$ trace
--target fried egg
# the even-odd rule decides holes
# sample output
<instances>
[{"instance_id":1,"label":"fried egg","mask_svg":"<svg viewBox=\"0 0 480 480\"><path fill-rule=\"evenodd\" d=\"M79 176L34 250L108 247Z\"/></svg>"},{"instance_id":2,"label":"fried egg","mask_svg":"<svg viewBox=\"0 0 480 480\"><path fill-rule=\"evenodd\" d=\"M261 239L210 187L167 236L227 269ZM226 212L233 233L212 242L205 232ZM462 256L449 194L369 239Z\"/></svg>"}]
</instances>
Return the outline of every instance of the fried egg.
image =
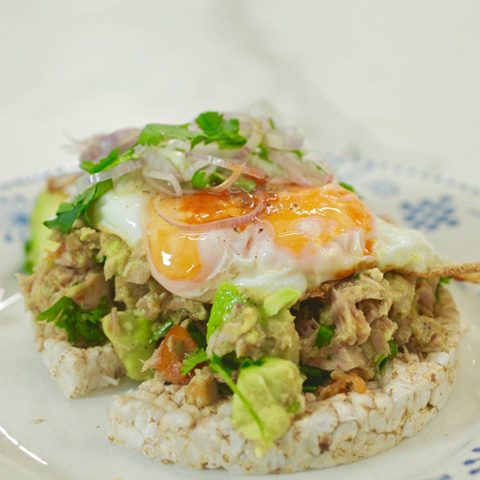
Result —
<instances>
[{"instance_id":1,"label":"fried egg","mask_svg":"<svg viewBox=\"0 0 480 480\"><path fill-rule=\"evenodd\" d=\"M436 258L434 249L421 232L396 227L375 216L358 196L334 183L313 187L303 187L296 185L283 185L271 191L258 189L251 193L226 191L219 193L205 191L177 198L135 189L126 190L116 187L101 198L94 207L94 224L102 231L118 235L132 249L139 240L145 243L153 277L169 291L180 296L207 302L212 301L218 286L224 281L258 290L271 292L288 287L304 292L326 281L345 278L362 269L376 267L384 271L391 269L425 270L434 265ZM241 219L258 209L261 201L261 208L246 225ZM213 221L216 228L207 227Z\"/></svg>"}]
</instances>

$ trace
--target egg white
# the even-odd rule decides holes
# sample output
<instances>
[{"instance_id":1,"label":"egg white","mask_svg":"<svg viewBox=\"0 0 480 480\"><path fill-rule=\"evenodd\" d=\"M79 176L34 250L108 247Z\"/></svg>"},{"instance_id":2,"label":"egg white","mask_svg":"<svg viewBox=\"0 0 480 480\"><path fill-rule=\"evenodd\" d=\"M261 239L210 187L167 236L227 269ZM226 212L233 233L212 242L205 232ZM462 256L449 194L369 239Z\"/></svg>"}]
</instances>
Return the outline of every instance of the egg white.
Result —
<instances>
[{"instance_id":1,"label":"egg white","mask_svg":"<svg viewBox=\"0 0 480 480\"><path fill-rule=\"evenodd\" d=\"M437 257L434 249L423 233L394 226L374 216L373 236L376 240L370 257L364 257L366 234L360 229L344 233L335 237L330 241L319 245L313 242L297 257L289 250L276 244L273 237L273 229L267 221L250 225L241 232L237 232L232 229L216 230L202 234L198 246L200 259L207 272L200 281L190 280L172 280L162 275L152 266L152 275L164 287L176 295L207 302L212 301L218 287L223 281L262 291L273 291L288 287L304 292L326 281L341 278L341 273L351 271L364 262L384 270L404 268L413 271L424 271L436 263ZM95 226L104 232L118 235L131 249L142 237L142 217L145 211L145 206L150 197L148 193L135 190L126 193L116 187L96 202L92 214ZM302 220L299 228L314 235L317 226L314 218ZM163 261L168 262L170 258L166 254Z\"/></svg>"}]
</instances>

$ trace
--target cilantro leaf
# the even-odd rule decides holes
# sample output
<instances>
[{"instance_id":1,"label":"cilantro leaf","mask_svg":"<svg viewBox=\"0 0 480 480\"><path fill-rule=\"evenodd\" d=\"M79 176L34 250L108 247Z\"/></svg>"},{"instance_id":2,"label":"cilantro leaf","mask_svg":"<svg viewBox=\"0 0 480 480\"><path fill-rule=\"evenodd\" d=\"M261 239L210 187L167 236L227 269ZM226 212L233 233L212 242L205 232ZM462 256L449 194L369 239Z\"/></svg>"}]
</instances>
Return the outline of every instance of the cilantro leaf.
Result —
<instances>
[{"instance_id":1,"label":"cilantro leaf","mask_svg":"<svg viewBox=\"0 0 480 480\"><path fill-rule=\"evenodd\" d=\"M71 298L64 296L48 309L41 313L38 317L38 321L54 322L56 327L66 330L68 334L68 341L73 344L97 345L104 342L106 338L101 326L101 319L108 313L109 309L106 298L102 296L100 306L88 312L84 312Z\"/></svg>"},{"instance_id":2,"label":"cilantro leaf","mask_svg":"<svg viewBox=\"0 0 480 480\"><path fill-rule=\"evenodd\" d=\"M203 348L197 348L189 355L185 356L181 370L182 375L185 376L193 370L194 370L197 365L207 362L208 358L207 354Z\"/></svg>"},{"instance_id":3,"label":"cilantro leaf","mask_svg":"<svg viewBox=\"0 0 480 480\"><path fill-rule=\"evenodd\" d=\"M273 162L272 160L268 158L268 148L264 143L260 143L257 148L261 151L258 154L259 157L264 160L270 163L274 163Z\"/></svg>"},{"instance_id":4,"label":"cilantro leaf","mask_svg":"<svg viewBox=\"0 0 480 480\"><path fill-rule=\"evenodd\" d=\"M445 284L450 284L451 277L440 277L439 281L437 285L435 293L435 297L438 299L440 291L440 288Z\"/></svg>"},{"instance_id":5,"label":"cilantro leaf","mask_svg":"<svg viewBox=\"0 0 480 480\"><path fill-rule=\"evenodd\" d=\"M355 189L350 185L342 182L339 182L339 185L343 187L345 189L354 193L356 193Z\"/></svg>"},{"instance_id":6,"label":"cilantro leaf","mask_svg":"<svg viewBox=\"0 0 480 480\"><path fill-rule=\"evenodd\" d=\"M382 354L375 362L378 366L378 368L379 372L382 372L386 366L389 360L396 356L398 352L398 347L395 341L393 339L388 342L390 349L390 355Z\"/></svg>"},{"instance_id":7,"label":"cilantro leaf","mask_svg":"<svg viewBox=\"0 0 480 480\"><path fill-rule=\"evenodd\" d=\"M115 147L106 158L102 159L97 163L93 163L92 161L85 161L81 162L80 167L84 170L91 174L100 172L101 171L106 170L114 166L118 163L119 149Z\"/></svg>"},{"instance_id":8,"label":"cilantro leaf","mask_svg":"<svg viewBox=\"0 0 480 480\"><path fill-rule=\"evenodd\" d=\"M304 155L305 154L301 151L297 149L293 149L295 150L290 150L290 152L295 154L299 159L303 159L302 158ZM317 168L319 168L318 165Z\"/></svg>"},{"instance_id":9,"label":"cilantro leaf","mask_svg":"<svg viewBox=\"0 0 480 480\"><path fill-rule=\"evenodd\" d=\"M111 179L109 179L92 186L76 197L70 202L62 202L57 210L55 219L44 222L44 225L51 229L59 228L61 233L64 234L70 231L75 220L84 214L87 224L91 226L91 223L86 214L87 207L95 200L99 198L113 187L113 183Z\"/></svg>"},{"instance_id":10,"label":"cilantro leaf","mask_svg":"<svg viewBox=\"0 0 480 480\"><path fill-rule=\"evenodd\" d=\"M164 323L159 327L157 331L154 332L152 337L149 342L153 343L157 341L163 336L167 334L170 329L175 323L174 321L170 320Z\"/></svg>"},{"instance_id":11,"label":"cilantro leaf","mask_svg":"<svg viewBox=\"0 0 480 480\"><path fill-rule=\"evenodd\" d=\"M303 391L315 392L319 386L323 386L325 380L328 376L328 373L323 371L320 369L315 367L304 365L299 366L300 371L306 378L303 385Z\"/></svg>"},{"instance_id":12,"label":"cilantro leaf","mask_svg":"<svg viewBox=\"0 0 480 480\"><path fill-rule=\"evenodd\" d=\"M209 185L210 184L210 180L204 177L206 177L206 172L200 169L194 173L194 174L191 181L192 185L194 188L203 189Z\"/></svg>"},{"instance_id":13,"label":"cilantro leaf","mask_svg":"<svg viewBox=\"0 0 480 480\"><path fill-rule=\"evenodd\" d=\"M138 144L150 146L152 145L156 146L167 137L179 139L185 141L193 139L199 135L198 132L193 132L188 129L189 124L180 125L148 124L144 128L140 134Z\"/></svg>"},{"instance_id":14,"label":"cilantro leaf","mask_svg":"<svg viewBox=\"0 0 480 480\"><path fill-rule=\"evenodd\" d=\"M216 141L220 149L233 148L237 148L242 146L247 142L246 138L239 134L239 119L234 119L224 120L224 115L217 112L206 112L199 115L195 120L197 124L204 133L203 135L199 135L191 141L191 149L203 141L207 145Z\"/></svg>"},{"instance_id":15,"label":"cilantro leaf","mask_svg":"<svg viewBox=\"0 0 480 480\"><path fill-rule=\"evenodd\" d=\"M102 159L97 163L94 163L90 161L85 161L81 162L80 167L84 170L91 174L98 173L104 171L131 160L137 159L140 157L135 154L134 148L132 147L120 155L119 153L119 149L115 148L106 158Z\"/></svg>"},{"instance_id":16,"label":"cilantro leaf","mask_svg":"<svg viewBox=\"0 0 480 480\"><path fill-rule=\"evenodd\" d=\"M325 325L320 325L318 330L317 331L316 341L315 346L319 349L323 348L326 345L330 342L334 334L334 330L332 327Z\"/></svg>"},{"instance_id":17,"label":"cilantro leaf","mask_svg":"<svg viewBox=\"0 0 480 480\"><path fill-rule=\"evenodd\" d=\"M189 321L189 322L186 328L187 331L198 346L202 349L206 349L207 345L206 339L205 336L198 327L194 321Z\"/></svg>"}]
</instances>

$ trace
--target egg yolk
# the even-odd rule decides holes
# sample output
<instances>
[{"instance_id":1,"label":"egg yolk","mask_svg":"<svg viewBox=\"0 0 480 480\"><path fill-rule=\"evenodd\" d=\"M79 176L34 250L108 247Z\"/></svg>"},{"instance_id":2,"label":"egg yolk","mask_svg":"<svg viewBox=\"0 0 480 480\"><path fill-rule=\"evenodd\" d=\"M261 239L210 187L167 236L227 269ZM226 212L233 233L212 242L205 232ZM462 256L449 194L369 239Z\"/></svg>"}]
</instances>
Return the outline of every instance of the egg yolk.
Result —
<instances>
[{"instance_id":1,"label":"egg yolk","mask_svg":"<svg viewBox=\"0 0 480 480\"><path fill-rule=\"evenodd\" d=\"M201 256L198 248L203 233L194 233L174 226L170 223L181 223L189 225L196 225L220 221L243 216L253 211L263 196L264 205L256 216L258 222L269 222L273 228L275 244L291 251L297 258L301 258L308 244L317 246L330 241L340 234L357 230L363 230L367 238L373 227L373 218L357 195L336 184L329 184L318 187L304 187L289 185L274 193L256 191L251 194L227 191L216 193L206 191L180 198L156 196L151 199L147 212L149 221L146 231L149 250L152 263L160 274L172 280L189 280L200 281L208 275L203 268ZM371 239L366 241L364 255L371 254L373 243ZM162 216L169 219L169 223L158 215L156 209L161 209ZM237 232L241 229L233 225Z\"/></svg>"},{"instance_id":2,"label":"egg yolk","mask_svg":"<svg viewBox=\"0 0 480 480\"><path fill-rule=\"evenodd\" d=\"M336 184L328 184L321 187L308 188L295 186L275 194L273 198L268 199L264 212L263 218L269 221L275 232L275 243L292 251L297 257L301 256L306 246L314 242L318 244L329 242L335 237L343 233L360 229L367 234L372 230L373 218L357 195ZM374 243L370 239L365 246L364 255L370 254Z\"/></svg>"}]
</instances>

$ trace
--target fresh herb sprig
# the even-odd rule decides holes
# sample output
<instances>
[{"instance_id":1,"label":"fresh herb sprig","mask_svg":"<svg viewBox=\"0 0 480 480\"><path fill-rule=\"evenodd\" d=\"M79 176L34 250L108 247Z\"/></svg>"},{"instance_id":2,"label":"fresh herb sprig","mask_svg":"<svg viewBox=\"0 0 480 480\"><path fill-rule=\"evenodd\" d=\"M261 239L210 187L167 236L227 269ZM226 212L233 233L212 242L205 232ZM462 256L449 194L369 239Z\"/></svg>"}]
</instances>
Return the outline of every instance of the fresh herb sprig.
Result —
<instances>
[{"instance_id":1,"label":"fresh herb sprig","mask_svg":"<svg viewBox=\"0 0 480 480\"><path fill-rule=\"evenodd\" d=\"M241 147L248 141L245 137L239 134L239 119L233 119L225 120L224 115L217 112L206 112L199 115L195 121L198 126L204 133L196 136L191 142L191 150L198 144L202 142L207 145L216 141L220 149L237 148Z\"/></svg>"},{"instance_id":2,"label":"fresh herb sprig","mask_svg":"<svg viewBox=\"0 0 480 480\"><path fill-rule=\"evenodd\" d=\"M440 277L440 278L435 291L435 296L438 300L439 296L440 290L444 284L445 285L450 284L451 277Z\"/></svg>"},{"instance_id":3,"label":"fresh herb sprig","mask_svg":"<svg viewBox=\"0 0 480 480\"><path fill-rule=\"evenodd\" d=\"M56 218L44 222L44 225L51 229L55 229L58 228L62 234L68 233L71 229L75 220L82 216L88 225L92 226L87 213L88 206L95 200L101 197L113 187L113 183L111 179L108 179L92 186L77 196L70 202L62 202L59 207L56 213Z\"/></svg>"},{"instance_id":4,"label":"fresh herb sprig","mask_svg":"<svg viewBox=\"0 0 480 480\"><path fill-rule=\"evenodd\" d=\"M375 363L378 365L378 369L380 373L383 371L387 364L390 359L391 359L398 354L398 347L395 341L393 339L388 342L390 350L390 355L384 354L383 353L380 357L376 359Z\"/></svg>"},{"instance_id":5,"label":"fresh herb sprig","mask_svg":"<svg viewBox=\"0 0 480 480\"><path fill-rule=\"evenodd\" d=\"M203 348L197 348L189 355L185 356L181 370L182 375L185 376L193 370L199 365L208 361L209 360L207 354Z\"/></svg>"},{"instance_id":6,"label":"fresh herb sprig","mask_svg":"<svg viewBox=\"0 0 480 480\"><path fill-rule=\"evenodd\" d=\"M334 328L331 327L326 325L320 325L318 330L317 331L316 341L315 346L319 349L323 348L325 345L329 344L334 334Z\"/></svg>"},{"instance_id":7,"label":"fresh herb sprig","mask_svg":"<svg viewBox=\"0 0 480 480\"><path fill-rule=\"evenodd\" d=\"M66 330L68 334L68 341L73 344L81 344L85 346L97 345L102 343L107 339L102 329L101 320L109 311L108 303L106 298L102 297L99 307L85 313L71 298L64 296L53 305L38 316L38 321L54 322L56 327Z\"/></svg>"},{"instance_id":8,"label":"fresh herb sprig","mask_svg":"<svg viewBox=\"0 0 480 480\"><path fill-rule=\"evenodd\" d=\"M306 378L303 385L303 392L316 392L319 386L323 386L325 380L328 376L328 373L321 370L321 369L311 366L303 365L299 366L300 371Z\"/></svg>"},{"instance_id":9,"label":"fresh herb sprig","mask_svg":"<svg viewBox=\"0 0 480 480\"><path fill-rule=\"evenodd\" d=\"M209 186L215 186L221 184L228 178L221 173L217 171L212 172L207 178L205 170L200 169L195 172L191 181L193 187L199 189L203 189ZM233 185L237 187L242 189L248 193L252 192L256 187L256 182L250 179L240 176L239 178Z\"/></svg>"}]
</instances>

